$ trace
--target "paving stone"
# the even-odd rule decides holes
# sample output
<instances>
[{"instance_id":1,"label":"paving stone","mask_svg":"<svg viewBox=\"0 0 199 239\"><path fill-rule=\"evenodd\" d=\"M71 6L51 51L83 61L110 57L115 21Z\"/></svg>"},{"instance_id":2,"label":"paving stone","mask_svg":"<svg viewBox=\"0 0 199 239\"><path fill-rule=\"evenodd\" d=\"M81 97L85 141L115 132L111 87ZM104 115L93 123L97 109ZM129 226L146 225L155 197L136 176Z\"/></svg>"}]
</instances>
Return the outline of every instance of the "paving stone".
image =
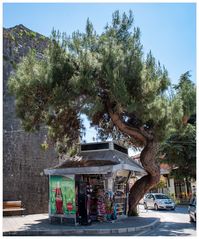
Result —
<instances>
[{"instance_id":1,"label":"paving stone","mask_svg":"<svg viewBox=\"0 0 199 239\"><path fill-rule=\"evenodd\" d=\"M150 217L146 214L145 217L143 215L138 217L130 217L119 220L114 223L107 222L99 223L95 222L88 226L60 224L50 224L48 220L48 214L36 214L34 215L27 215L24 217L18 216L20 217L9 217L3 218L3 231L4 235L26 235L30 236L37 235L43 235L47 236L52 235L84 235L101 235L105 234L107 235L124 233L142 230L148 228L154 227L159 221L158 218Z\"/></svg>"}]
</instances>

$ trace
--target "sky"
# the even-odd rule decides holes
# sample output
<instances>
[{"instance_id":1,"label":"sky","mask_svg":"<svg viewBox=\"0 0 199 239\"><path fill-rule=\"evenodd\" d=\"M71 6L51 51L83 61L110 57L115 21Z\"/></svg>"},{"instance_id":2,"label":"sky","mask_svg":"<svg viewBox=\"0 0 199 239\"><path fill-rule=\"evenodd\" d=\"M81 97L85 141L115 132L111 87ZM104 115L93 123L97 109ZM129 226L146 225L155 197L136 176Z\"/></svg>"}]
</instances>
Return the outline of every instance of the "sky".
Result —
<instances>
[{"instance_id":1,"label":"sky","mask_svg":"<svg viewBox=\"0 0 199 239\"><path fill-rule=\"evenodd\" d=\"M107 22L110 22L112 14L115 10L120 10L120 12L127 12L131 9L133 12L135 20L135 25L141 28L141 41L144 47L144 52L147 53L150 49L153 54L160 63L165 65L169 73L172 82L176 83L178 80L180 75L190 69L192 75L192 79L195 83L196 73L196 3L108 3L23 3L3 3L3 26L7 28L12 27L18 24L22 24L34 31L36 31L46 36L50 36L53 27L61 32L65 32L70 35L73 31L77 30L84 31L87 18L89 18L93 24L98 34L101 33Z\"/></svg>"},{"instance_id":2,"label":"sky","mask_svg":"<svg viewBox=\"0 0 199 239\"><path fill-rule=\"evenodd\" d=\"M106 24L111 22L112 13L117 9L122 13L132 9L135 21L135 26L140 28L141 32L141 40L145 54L151 50L156 59L168 70L170 79L173 84L177 83L181 74L190 71L192 81L196 83L196 3L137 3L129 2L127 3L3 3L3 27L9 28L19 24L22 24L27 27L46 36L50 36L51 32L53 28L65 32L69 35L76 30L84 31L87 18L89 18L93 24L96 31L100 34L103 30ZM86 139L88 142L92 141L93 136L96 137L96 133L89 125L87 121L85 121L87 128L87 135Z\"/></svg>"}]
</instances>

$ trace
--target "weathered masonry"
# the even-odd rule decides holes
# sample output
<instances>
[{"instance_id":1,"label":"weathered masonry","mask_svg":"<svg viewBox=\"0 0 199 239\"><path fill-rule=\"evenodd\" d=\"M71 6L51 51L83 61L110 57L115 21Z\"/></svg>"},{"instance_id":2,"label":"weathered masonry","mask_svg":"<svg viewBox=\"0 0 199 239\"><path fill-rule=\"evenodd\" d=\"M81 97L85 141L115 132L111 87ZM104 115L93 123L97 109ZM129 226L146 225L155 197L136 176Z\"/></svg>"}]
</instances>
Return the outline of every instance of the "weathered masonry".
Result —
<instances>
[{"instance_id":1,"label":"weathered masonry","mask_svg":"<svg viewBox=\"0 0 199 239\"><path fill-rule=\"evenodd\" d=\"M38 33L36 33L27 28L21 25L11 28L3 29L3 197L4 201L22 201L26 209L25 213L42 213L48 211L47 203L48 201L48 181L43 172L44 168L49 167L58 163L58 159L52 147L45 152L41 149L40 144L44 141L46 132L45 129L33 134L27 133L22 129L20 121L17 117L15 111L14 97L9 94L7 84L10 74L14 73L17 64L21 61L22 57L26 56L30 49L35 49L38 55L42 56L42 52L47 46L48 39Z\"/></svg>"}]
</instances>

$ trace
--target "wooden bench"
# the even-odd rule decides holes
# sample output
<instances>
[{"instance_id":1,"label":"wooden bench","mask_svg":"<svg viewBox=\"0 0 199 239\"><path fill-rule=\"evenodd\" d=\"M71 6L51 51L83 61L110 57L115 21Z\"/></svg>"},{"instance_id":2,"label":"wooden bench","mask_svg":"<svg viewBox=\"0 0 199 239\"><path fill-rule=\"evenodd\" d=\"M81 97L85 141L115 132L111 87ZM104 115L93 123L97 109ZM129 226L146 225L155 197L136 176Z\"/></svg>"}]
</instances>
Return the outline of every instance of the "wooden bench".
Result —
<instances>
[{"instance_id":1,"label":"wooden bench","mask_svg":"<svg viewBox=\"0 0 199 239\"><path fill-rule=\"evenodd\" d=\"M25 210L24 206L23 208L22 206L22 202L20 201L4 201L3 204L3 212L5 213L18 212L22 212L22 215Z\"/></svg>"}]
</instances>

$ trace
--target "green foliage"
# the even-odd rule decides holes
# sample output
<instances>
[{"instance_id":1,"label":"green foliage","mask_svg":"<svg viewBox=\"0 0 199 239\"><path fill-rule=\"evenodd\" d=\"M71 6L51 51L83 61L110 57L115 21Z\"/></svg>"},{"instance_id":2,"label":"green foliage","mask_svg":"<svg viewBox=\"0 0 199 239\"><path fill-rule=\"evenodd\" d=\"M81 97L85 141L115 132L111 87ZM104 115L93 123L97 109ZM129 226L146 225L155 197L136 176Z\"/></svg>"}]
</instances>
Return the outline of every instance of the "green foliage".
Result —
<instances>
[{"instance_id":1,"label":"green foliage","mask_svg":"<svg viewBox=\"0 0 199 239\"><path fill-rule=\"evenodd\" d=\"M104 139L111 136L115 139L123 138L130 143L134 142L132 138L117 129L110 118L108 107L119 115L124 124L138 131L145 130L145 133L150 133L156 141L163 141L172 130L180 125L183 114L182 101L182 97L177 94L169 95L168 90L171 86L169 79L167 70L156 61L150 51L144 60L143 48L140 39L140 29L134 26L134 19L131 11L127 14L120 15L118 10L112 15L112 23L106 26L102 34L98 35L88 18L84 32L75 31L70 37L53 30L50 44L42 59L37 59L34 52L28 55L19 66L15 75L12 76L9 82L10 92L16 96L16 104L17 114L22 120L23 125L26 130L31 131L38 130L40 125L47 125L49 138L56 142L59 151L64 152L78 141L78 137L82 135L84 128L80 119L80 113L86 113L92 123L98 130L100 139Z\"/></svg>"},{"instance_id":2,"label":"green foliage","mask_svg":"<svg viewBox=\"0 0 199 239\"><path fill-rule=\"evenodd\" d=\"M15 42L15 36L13 35L14 34L8 33L7 37L12 41Z\"/></svg>"},{"instance_id":3,"label":"green foliage","mask_svg":"<svg viewBox=\"0 0 199 239\"><path fill-rule=\"evenodd\" d=\"M46 150L49 148L49 145L45 142L41 144L41 149L45 151Z\"/></svg>"},{"instance_id":4,"label":"green foliage","mask_svg":"<svg viewBox=\"0 0 199 239\"><path fill-rule=\"evenodd\" d=\"M155 187L156 188L160 188L160 189L165 187L165 182L161 180L159 182Z\"/></svg>"},{"instance_id":5,"label":"green foliage","mask_svg":"<svg viewBox=\"0 0 199 239\"><path fill-rule=\"evenodd\" d=\"M187 124L182 130L178 131L177 131L169 137L161 147L161 152L166 155L164 161L170 164L174 169L171 173L177 178L196 178L196 129L195 125L193 125Z\"/></svg>"},{"instance_id":6,"label":"green foliage","mask_svg":"<svg viewBox=\"0 0 199 239\"><path fill-rule=\"evenodd\" d=\"M30 30L29 35L31 38L35 38L36 37L36 33L32 31L31 32Z\"/></svg>"},{"instance_id":7,"label":"green foliage","mask_svg":"<svg viewBox=\"0 0 199 239\"><path fill-rule=\"evenodd\" d=\"M173 87L176 89L178 95L180 96L183 103L183 111L184 115L190 116L191 114L196 113L196 87L192 81L191 83L190 76L191 76L189 71L187 71L187 72L181 75L179 83Z\"/></svg>"},{"instance_id":8,"label":"green foliage","mask_svg":"<svg viewBox=\"0 0 199 239\"><path fill-rule=\"evenodd\" d=\"M59 146L61 142L70 148L73 147L73 143L78 141L80 127L81 123L77 109L77 104L76 99L71 90L70 81L73 69L73 63L68 60L68 58L65 58L65 54L58 46L51 46L45 54L44 60L38 61L35 52L31 52L19 65L16 74L11 76L9 83L9 88L11 93L15 94L16 98L16 109L17 115L22 121L22 125L26 131L34 132L44 125L48 127L48 132L49 138ZM67 147L59 149L60 152L65 152Z\"/></svg>"},{"instance_id":9,"label":"green foliage","mask_svg":"<svg viewBox=\"0 0 199 239\"><path fill-rule=\"evenodd\" d=\"M175 168L171 173L177 178L186 178L184 177L192 178L196 178L196 121L195 117L196 111L196 89L195 85L191 82L189 78L190 76L189 71L181 75L179 83L176 85L174 87L177 93L175 97L181 104L180 108L182 112L183 116L187 116L187 119L191 118L190 123L184 122L184 124L181 123L176 129L173 129L173 132L168 136L166 141L162 145L160 149L161 154L165 155L164 161L168 163ZM179 104L176 104L176 107L174 108L174 112L179 108Z\"/></svg>"},{"instance_id":10,"label":"green foliage","mask_svg":"<svg viewBox=\"0 0 199 239\"><path fill-rule=\"evenodd\" d=\"M17 67L17 63L15 61L11 60L10 62L14 70L15 69L16 71Z\"/></svg>"},{"instance_id":11,"label":"green foliage","mask_svg":"<svg viewBox=\"0 0 199 239\"><path fill-rule=\"evenodd\" d=\"M46 37L42 35L41 34L40 38L42 41L46 39Z\"/></svg>"},{"instance_id":12,"label":"green foliage","mask_svg":"<svg viewBox=\"0 0 199 239\"><path fill-rule=\"evenodd\" d=\"M168 132L167 126L171 121L174 107L181 104L175 104L176 99L169 99L166 93L170 83L166 69L161 67L160 63L156 63L155 59L150 51L145 61L143 58L142 46L140 42L140 32L139 28L133 28L133 19L131 11L128 17L125 13L121 18L117 10L113 15L112 25L107 25L104 32L99 37L95 32L91 23L87 21L86 33L81 34L77 31L69 42L69 52L74 54L79 65L79 76L76 87L87 95L87 101L92 102L91 104L86 104L86 108L91 121L101 127L101 134L107 134L113 131L113 127L109 121L103 100L107 97L116 106L114 110L117 110L127 117L132 114L136 115L136 118L140 119L142 125L146 125L150 121L156 126L154 129L157 136L157 140L163 140L165 131ZM181 116L181 110L175 111L177 119L173 119L175 124ZM176 112L179 112L177 117Z\"/></svg>"}]
</instances>

